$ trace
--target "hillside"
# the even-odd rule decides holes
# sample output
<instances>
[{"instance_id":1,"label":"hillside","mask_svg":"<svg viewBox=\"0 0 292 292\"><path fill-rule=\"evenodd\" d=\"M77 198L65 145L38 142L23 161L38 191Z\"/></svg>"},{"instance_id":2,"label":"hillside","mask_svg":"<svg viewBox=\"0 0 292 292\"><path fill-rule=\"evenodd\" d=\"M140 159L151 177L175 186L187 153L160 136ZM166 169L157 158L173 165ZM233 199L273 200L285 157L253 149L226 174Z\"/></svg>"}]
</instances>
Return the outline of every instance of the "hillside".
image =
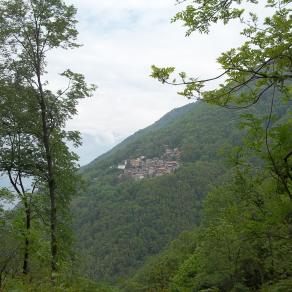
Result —
<instances>
[{"instance_id":1,"label":"hillside","mask_svg":"<svg viewBox=\"0 0 292 292\"><path fill-rule=\"evenodd\" d=\"M82 195L75 200L73 206L75 217L75 228L78 242L77 246L82 258L80 266L82 273L96 280L116 280L121 277L126 277L143 265L148 256L157 254L166 247L168 243L178 236L181 232L190 230L200 223L202 202L207 193L215 186L222 182L227 173L226 160L226 155L232 147L240 143L242 134L237 126L244 110L234 111L199 102L194 104L190 104L171 112L149 127L136 133L107 153L103 155L82 169L82 173L85 183ZM182 154L182 166L173 173L155 178L136 181L130 179L122 181L117 178L122 171L112 167L124 160L137 157L142 155L148 157L159 157L164 152L164 144L172 148L179 148ZM264 114L268 108L268 104L262 103L248 110ZM278 112L283 111L283 107L279 107Z\"/></svg>"}]
</instances>

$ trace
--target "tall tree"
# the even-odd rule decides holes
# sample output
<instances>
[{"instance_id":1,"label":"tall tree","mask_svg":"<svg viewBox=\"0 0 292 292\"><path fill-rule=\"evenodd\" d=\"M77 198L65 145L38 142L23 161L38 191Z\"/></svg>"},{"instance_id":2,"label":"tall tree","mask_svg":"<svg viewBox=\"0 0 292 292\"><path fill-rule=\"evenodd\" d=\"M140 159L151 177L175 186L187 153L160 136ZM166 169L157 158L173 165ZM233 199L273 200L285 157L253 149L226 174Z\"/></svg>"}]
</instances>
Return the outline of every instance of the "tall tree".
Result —
<instances>
[{"instance_id":1,"label":"tall tree","mask_svg":"<svg viewBox=\"0 0 292 292\"><path fill-rule=\"evenodd\" d=\"M0 4L0 15L1 79L16 78L20 84L35 93L30 97L35 100L38 107L34 109L39 116L41 129L36 136L45 164L41 174L48 190L50 201L51 256L51 264L52 278L56 274L58 267L58 202L62 201L62 196L60 182L57 177L60 167L57 159L62 159L63 170L72 169L77 157L71 155L65 144L65 140L70 140L76 144L80 142L79 134L75 132L66 132L64 129L66 121L76 114L76 106L80 98L90 96L95 87L86 85L83 75L67 70L60 75L69 79L69 86L64 90L59 90L54 93L48 89L49 84L46 78L46 57L48 52L58 48L66 49L77 47L76 40L77 35L75 15L76 9L60 0L20 0L6 1L2 0Z\"/></svg>"},{"instance_id":2,"label":"tall tree","mask_svg":"<svg viewBox=\"0 0 292 292\"><path fill-rule=\"evenodd\" d=\"M43 167L43 159L41 150L38 146L38 136L40 121L36 108L36 101L33 97L34 92L17 84L18 83L1 80L0 121L0 147L1 151L0 156L0 171L8 177L16 195L16 201L18 201L23 205L25 213L24 224L25 225L23 267L23 274L27 275L29 271L29 255L30 235L32 212L32 196L36 189L38 181L44 180L40 177Z\"/></svg>"}]
</instances>

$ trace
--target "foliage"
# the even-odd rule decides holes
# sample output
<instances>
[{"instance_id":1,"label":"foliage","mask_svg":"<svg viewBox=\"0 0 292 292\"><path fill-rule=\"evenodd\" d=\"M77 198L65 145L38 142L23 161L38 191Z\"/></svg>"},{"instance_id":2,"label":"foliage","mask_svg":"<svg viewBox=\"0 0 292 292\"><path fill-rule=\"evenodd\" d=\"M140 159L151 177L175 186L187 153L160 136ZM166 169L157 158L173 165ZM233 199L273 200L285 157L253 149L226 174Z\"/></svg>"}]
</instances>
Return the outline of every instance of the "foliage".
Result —
<instances>
[{"instance_id":1,"label":"foliage","mask_svg":"<svg viewBox=\"0 0 292 292\"><path fill-rule=\"evenodd\" d=\"M249 18L244 15L244 7L240 6L241 2L252 2L256 5L257 1L221 1L217 0L205 2L206 1L196 0L192 4L187 6L185 10L177 14L173 21L181 20L188 29L188 35L195 31L199 31L203 33L208 33L210 25L222 20L226 24L234 18L241 18L241 20L246 26L242 33L247 39L245 43L239 48L233 48L221 55L218 59L218 63L221 65L223 72L215 77L200 80L194 77L189 77L183 72L179 73L180 82L171 79L171 75L175 69L174 67L160 68L153 66L152 77L156 78L164 83L181 85L186 87L179 93L189 98L205 99L210 102L230 107L247 106L255 103L271 88L275 88L285 95L289 96L289 80L291 76L289 68L291 67L291 10L289 6L290 0L278 0L266 1L266 7L272 7L274 10L274 14L265 18L262 24L255 13L250 13ZM219 89L205 92L203 91L205 83L224 77L224 80ZM239 8L233 6L237 4ZM240 93L235 96L234 93Z\"/></svg>"},{"instance_id":2,"label":"foliage","mask_svg":"<svg viewBox=\"0 0 292 292\"><path fill-rule=\"evenodd\" d=\"M224 183L221 179L221 184L209 193L204 203L202 224L188 235L192 242L181 237L174 252L171 246L157 256L148 261L142 268L131 277L123 288L126 291L190 291L221 291L254 291L254 289L276 289L282 289L277 287L285 287L290 288L291 267L291 237L290 233L291 223L291 202L285 190L275 175L271 174L272 168L270 164L269 156L266 151L265 136L266 131L265 116L261 119L250 116L252 123L250 128L250 120L246 121L246 114L241 126L246 128L246 134L241 147L235 147L230 157L230 169ZM274 109L273 126L270 133L282 132L282 128L291 127L291 121L289 108L283 111L283 107L279 105ZM280 142L277 135L273 134L268 142L274 158L276 153L281 157L291 145L290 137L286 132ZM185 253L178 252L189 243L193 248Z\"/></svg>"},{"instance_id":3,"label":"foliage","mask_svg":"<svg viewBox=\"0 0 292 292\"><path fill-rule=\"evenodd\" d=\"M121 285L123 291L167 291L171 282L173 276L176 274L177 270L186 259L195 251L196 245L196 232L184 232L175 240L167 247L167 249L157 256L152 257L148 258L143 267L138 270L134 275L134 276Z\"/></svg>"},{"instance_id":4,"label":"foliage","mask_svg":"<svg viewBox=\"0 0 292 292\"><path fill-rule=\"evenodd\" d=\"M70 142L75 146L80 145L80 134L76 131L67 131L65 127L68 120L72 118L77 112L76 106L81 98L89 97L96 86L88 86L83 75L67 70L60 75L69 81L67 88L53 92L47 79L47 52L59 48L65 49L77 47L76 40L77 35L75 15L76 9L60 0L45 1L39 0L22 0L8 1L2 0L0 4L0 87L1 91L0 102L0 120L1 124L0 133L0 171L7 174L20 203L15 209L15 216L10 223L18 228L12 228L19 245L18 254L23 253L23 272L30 280L38 270L38 279L46 279L50 276L53 281L61 270L66 270L72 262L72 252L70 248L72 237L69 230L70 222L69 210L71 197L75 194L78 181L77 170L78 156L69 150L66 142ZM19 266L17 272L11 276L12 280L19 275ZM51 272L47 269L50 261Z\"/></svg>"},{"instance_id":5,"label":"foliage","mask_svg":"<svg viewBox=\"0 0 292 292\"><path fill-rule=\"evenodd\" d=\"M243 6L234 9L235 4L240 5L243 1L206 1L195 0L182 12L177 14L173 21L182 20L189 29L187 35L196 30L207 33L211 24L221 20L226 24L233 18L241 17L246 26L242 34L248 39L240 48L230 50L222 55L218 60L224 72L216 77L204 80L188 78L185 73L180 73L181 83L170 79L175 69L171 67L161 69L154 66L152 76L164 83L185 85L182 95L189 97L204 98L206 102L230 108L247 108L248 112L242 115L241 126L246 132L242 145L234 148L230 157L231 166L230 179L209 193L204 205L204 216L199 231L196 231L196 248L172 274L163 291L290 291L292 287L290 279L292 274L291 267L292 252L291 247L291 192L292 188L291 165L291 53L291 16L290 1L266 1L266 7L274 8L274 15L266 17L261 25L255 14L250 14L250 21L245 22ZM202 91L207 82L223 77L227 77L219 89L206 92ZM259 116L252 112L251 106L263 101L267 104L266 114ZM285 106L286 114L281 110L277 113L276 104ZM163 256L157 259L158 265L163 263ZM149 277L149 271L145 270L143 278ZM167 271L171 266L170 262L162 271ZM151 287L149 281L144 288ZM157 276L162 273L157 269Z\"/></svg>"},{"instance_id":6,"label":"foliage","mask_svg":"<svg viewBox=\"0 0 292 292\"><path fill-rule=\"evenodd\" d=\"M199 102L184 107L168 114L152 126L135 134L112 150L81 170L84 180L84 188L82 196L73 201L73 208L75 216L74 230L78 235L77 247L81 255L81 272L95 279L119 280L120 277L126 277L142 266L147 258L160 252L181 232L191 229L201 221L202 207L202 201L206 195L214 186L219 185L226 179L230 170L226 162L226 153L230 152L233 146L239 146L244 132L240 131L237 126L240 120L240 114L247 113L247 110L233 111ZM109 168L130 157L136 157L142 155L157 156L165 144L181 148L183 155L183 166L173 174L149 180L143 180L139 182L129 181L118 180L119 170ZM269 107L269 102L261 101L252 111L259 116L263 115ZM276 104L275 114L285 117L287 109L285 105Z\"/></svg>"},{"instance_id":7,"label":"foliage","mask_svg":"<svg viewBox=\"0 0 292 292\"><path fill-rule=\"evenodd\" d=\"M10 211L1 210L0 232L4 239L0 257L0 284L9 290L46 291L116 291L105 283L97 284L79 276L81 274L94 280L114 282L124 291L291 291L292 264L291 233L292 196L291 75L291 28L292 22L290 0L267 0L264 4L274 12L261 22L253 12L246 18L243 3L258 4L255 0L206 1L200 0L180 1L188 4L172 21L183 21L189 35L193 32L208 33L211 25L220 21L226 24L238 17L246 26L242 33L247 38L243 45L222 54L217 60L224 71L217 76L201 80L182 72L172 80L175 67L161 68L153 66L152 76L166 84L183 85L180 95L201 100L171 112L152 126L140 131L80 171L84 179L79 198L74 199L71 206L74 213L74 228L77 240L75 248L79 253L77 259L71 249L66 248L72 241L68 208L71 196L76 189L76 155L68 150L65 141L80 142L78 133L64 131L65 122L74 115L79 98L89 95L94 88L86 86L83 76L67 70L62 75L72 82L65 91L51 92L45 80L45 51L60 47L67 48L76 47L75 9L58 0L50 1L0 1L0 42L5 62L1 63L0 83L3 94L0 101L1 135L1 170L21 173L26 177L39 178L41 183L32 201L38 207L33 209L32 227L28 238L23 225L23 216L27 209L25 203ZM149 180L135 181L119 179L120 171L114 167L123 160L140 156L154 157L163 154L165 145L182 149L182 165L175 173ZM32 283L20 275L20 263L27 237L30 241ZM217 90L204 91L205 84L223 77L223 82ZM14 134L18 139L18 154L15 159L11 138ZM1 197L11 196L7 190L1 190ZM48 280L50 272L55 280L54 285ZM49 251L49 229L51 233L51 255ZM23 110L18 107L20 101L24 104ZM56 214L56 199L59 208ZM44 224L50 220L51 226Z\"/></svg>"}]
</instances>

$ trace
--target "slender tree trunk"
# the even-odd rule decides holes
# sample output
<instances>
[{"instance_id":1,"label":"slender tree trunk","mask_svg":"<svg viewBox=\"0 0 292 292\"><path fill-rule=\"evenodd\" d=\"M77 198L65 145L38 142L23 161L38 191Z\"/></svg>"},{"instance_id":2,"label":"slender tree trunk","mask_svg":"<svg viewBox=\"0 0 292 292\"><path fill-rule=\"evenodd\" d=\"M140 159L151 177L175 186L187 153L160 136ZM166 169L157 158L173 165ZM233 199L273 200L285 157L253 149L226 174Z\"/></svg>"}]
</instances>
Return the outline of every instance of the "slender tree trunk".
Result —
<instances>
[{"instance_id":1,"label":"slender tree trunk","mask_svg":"<svg viewBox=\"0 0 292 292\"><path fill-rule=\"evenodd\" d=\"M46 157L48 170L48 184L50 199L50 216L51 238L51 266L52 278L54 278L54 274L57 270L57 257L58 253L57 242L57 215L56 192L56 188L53 169L53 162L50 144L49 135L49 130L47 124L47 116L45 102L43 98L41 98L42 119L43 125L43 140L46 153Z\"/></svg>"},{"instance_id":2,"label":"slender tree trunk","mask_svg":"<svg viewBox=\"0 0 292 292\"><path fill-rule=\"evenodd\" d=\"M39 102L41 110L43 139L44 146L46 154L47 170L47 178L49 191L50 201L50 217L51 239L51 277L53 281L55 276L54 274L57 272L57 258L58 254L57 239L57 212L56 187L53 168L53 160L50 142L50 130L48 125L46 100L45 99L45 94L43 90L41 79L40 66L40 62L38 67L37 74L39 94Z\"/></svg>"},{"instance_id":3,"label":"slender tree trunk","mask_svg":"<svg viewBox=\"0 0 292 292\"><path fill-rule=\"evenodd\" d=\"M36 32L36 53L34 59L39 95L38 100L40 107L41 111L42 127L42 137L46 155L47 171L47 178L50 200L50 218L51 240L51 278L54 283L55 274L57 271L57 258L58 254L57 241L57 217L56 194L56 187L53 168L53 159L50 140L51 130L48 124L48 116L46 100L45 93L43 89L43 85L41 79L41 69L42 61L43 57L40 48L40 29L37 21L35 18Z\"/></svg>"},{"instance_id":4,"label":"slender tree trunk","mask_svg":"<svg viewBox=\"0 0 292 292\"><path fill-rule=\"evenodd\" d=\"M31 225L31 205L28 201L31 199L28 199L28 195L25 191L22 181L21 175L20 174L18 175L19 183L21 190L18 187L17 182L13 179L10 171L8 171L8 174L10 181L19 197L23 199L22 203L23 202L25 210L25 230L24 250L23 265L23 274L28 276L29 272L29 252L30 240L29 240Z\"/></svg>"},{"instance_id":5,"label":"slender tree trunk","mask_svg":"<svg viewBox=\"0 0 292 292\"><path fill-rule=\"evenodd\" d=\"M29 236L31 225L31 210L29 205L26 201L25 205L26 219L26 232L25 239L24 252L23 269L23 273L24 275L28 275L29 273L29 244L30 246Z\"/></svg>"},{"instance_id":6,"label":"slender tree trunk","mask_svg":"<svg viewBox=\"0 0 292 292\"><path fill-rule=\"evenodd\" d=\"M55 186L54 188L51 184L50 188L51 209L51 255L52 257L51 262L52 278L54 278L54 275L53 275L57 270L57 258L58 254L57 241L57 212L56 201ZM52 179L51 183L54 181Z\"/></svg>"},{"instance_id":7,"label":"slender tree trunk","mask_svg":"<svg viewBox=\"0 0 292 292\"><path fill-rule=\"evenodd\" d=\"M2 273L0 270L0 292L4 291L2 289Z\"/></svg>"}]
</instances>

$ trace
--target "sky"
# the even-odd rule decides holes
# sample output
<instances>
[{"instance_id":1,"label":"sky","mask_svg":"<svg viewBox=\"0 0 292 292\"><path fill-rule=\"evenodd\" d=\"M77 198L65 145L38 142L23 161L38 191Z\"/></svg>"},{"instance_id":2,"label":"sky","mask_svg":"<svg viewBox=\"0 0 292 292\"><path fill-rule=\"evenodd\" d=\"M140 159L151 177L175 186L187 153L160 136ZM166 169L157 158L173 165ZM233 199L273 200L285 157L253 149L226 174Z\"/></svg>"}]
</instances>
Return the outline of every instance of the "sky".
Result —
<instances>
[{"instance_id":1,"label":"sky","mask_svg":"<svg viewBox=\"0 0 292 292\"><path fill-rule=\"evenodd\" d=\"M177 5L175 0L64 0L69 4L73 4L77 9L78 29L79 33L78 42L84 45L78 49L65 51L59 50L52 52L48 57L47 68L51 89L66 88L67 84L59 77L59 73L69 68L74 71L85 74L87 82L96 84L98 88L93 97L82 100L78 107L78 114L67 125L68 130L79 130L83 138L83 146L76 151L80 157L80 165L84 165L101 155L135 132L150 125L172 109L182 106L190 102L184 97L177 95L178 88L161 84L150 77L151 71L151 65L162 66L175 66L178 71L186 71L192 76L206 79L217 75L220 70L216 60L221 53L233 47L240 46L243 40L239 33L242 29L241 24L235 22L227 26L221 24L212 27L210 34L206 35L195 33L190 37L185 37L185 29L181 23L171 23L171 18L184 7ZM7 177L0 177L0 186L8 186ZM261 16L262 10L258 7Z\"/></svg>"},{"instance_id":2,"label":"sky","mask_svg":"<svg viewBox=\"0 0 292 292\"><path fill-rule=\"evenodd\" d=\"M78 107L78 115L68 123L68 129L75 129L81 131L84 141L83 146L77 151L81 158L80 163L84 165L92 160L138 130L150 125L172 109L185 105L190 101L176 94L178 88L161 84L150 77L151 71L151 65L164 66L175 66L178 71L186 71L193 76L205 78L217 75L220 69L216 63L216 58L223 52L234 46L239 46L242 41L239 33L241 24L235 22L230 26L216 25L209 35L194 34L190 37L185 37L185 30L180 23L171 23L171 18L184 7L176 5L176 0L67 0L66 2L74 5L78 11L77 15L79 36L77 41L84 45L79 49L64 51L59 50L49 54L48 63L48 70L50 77L56 87L65 87L63 80L59 79L57 74L68 68L85 75L88 82L96 84L98 88L93 97L83 100Z\"/></svg>"}]
</instances>

